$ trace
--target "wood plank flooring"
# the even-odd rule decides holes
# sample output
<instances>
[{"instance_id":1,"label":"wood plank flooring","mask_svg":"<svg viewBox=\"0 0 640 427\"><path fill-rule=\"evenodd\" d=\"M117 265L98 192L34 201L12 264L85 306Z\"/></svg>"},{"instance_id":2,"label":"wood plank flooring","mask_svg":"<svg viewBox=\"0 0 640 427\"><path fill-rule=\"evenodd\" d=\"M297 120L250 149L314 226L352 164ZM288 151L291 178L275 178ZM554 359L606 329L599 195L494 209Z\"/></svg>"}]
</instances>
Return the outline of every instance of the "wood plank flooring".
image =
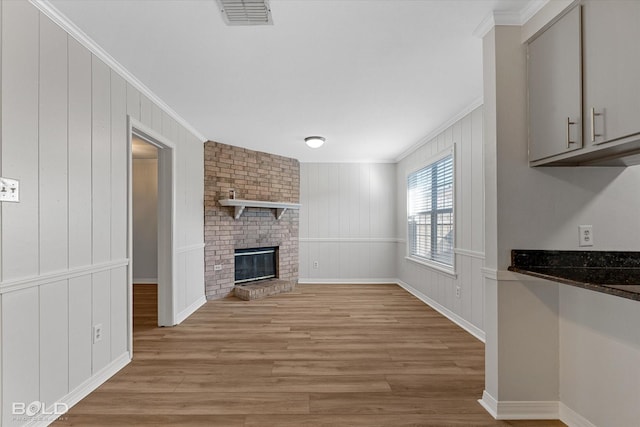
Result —
<instances>
[{"instance_id":1,"label":"wood plank flooring","mask_svg":"<svg viewBox=\"0 0 640 427\"><path fill-rule=\"evenodd\" d=\"M522 427L563 426L559 421L495 421L477 402L484 388L484 345L396 285L299 285L294 292L255 301L243 301L233 298L209 302L181 325L173 328L157 328L156 286L136 285L134 289L134 361L75 406L56 426L159 426L343 426L518 426Z\"/></svg>"}]
</instances>

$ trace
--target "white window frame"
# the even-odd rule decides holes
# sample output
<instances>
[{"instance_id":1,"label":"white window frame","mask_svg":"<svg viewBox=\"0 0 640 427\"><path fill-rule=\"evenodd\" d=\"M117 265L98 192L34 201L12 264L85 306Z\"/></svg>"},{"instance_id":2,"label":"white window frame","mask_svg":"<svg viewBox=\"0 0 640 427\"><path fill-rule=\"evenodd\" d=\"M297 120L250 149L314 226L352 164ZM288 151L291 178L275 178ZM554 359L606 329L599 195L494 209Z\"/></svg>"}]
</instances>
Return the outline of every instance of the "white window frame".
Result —
<instances>
[{"instance_id":1,"label":"white window frame","mask_svg":"<svg viewBox=\"0 0 640 427\"><path fill-rule=\"evenodd\" d=\"M429 268L456 278L456 246L457 235L456 206L456 189L457 185L456 172L456 165L455 144L450 147L440 152L427 160L419 167L408 172L405 178L406 204L405 233L406 231L406 255L405 259L425 266ZM452 264L450 265L426 258L415 256L411 254L411 244L409 230L409 207L410 203L408 182L409 176L417 172L434 164L448 156L452 157L453 192L452 196L453 200L452 207L453 229L452 256Z\"/></svg>"}]
</instances>

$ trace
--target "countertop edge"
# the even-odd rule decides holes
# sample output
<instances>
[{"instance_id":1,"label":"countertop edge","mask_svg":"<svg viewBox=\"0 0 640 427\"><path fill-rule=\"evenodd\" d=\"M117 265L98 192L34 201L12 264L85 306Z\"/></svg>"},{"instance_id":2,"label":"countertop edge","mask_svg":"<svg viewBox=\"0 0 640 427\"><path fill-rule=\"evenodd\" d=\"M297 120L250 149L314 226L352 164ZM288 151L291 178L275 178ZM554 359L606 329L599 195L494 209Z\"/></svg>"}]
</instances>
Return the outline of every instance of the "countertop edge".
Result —
<instances>
[{"instance_id":1,"label":"countertop edge","mask_svg":"<svg viewBox=\"0 0 640 427\"><path fill-rule=\"evenodd\" d=\"M640 294L606 286L598 284L581 282L576 281L561 277L547 275L540 273L531 271L521 268L510 266L509 265L508 270L514 272L555 282L571 286L579 287L585 289L623 298L640 301Z\"/></svg>"}]
</instances>

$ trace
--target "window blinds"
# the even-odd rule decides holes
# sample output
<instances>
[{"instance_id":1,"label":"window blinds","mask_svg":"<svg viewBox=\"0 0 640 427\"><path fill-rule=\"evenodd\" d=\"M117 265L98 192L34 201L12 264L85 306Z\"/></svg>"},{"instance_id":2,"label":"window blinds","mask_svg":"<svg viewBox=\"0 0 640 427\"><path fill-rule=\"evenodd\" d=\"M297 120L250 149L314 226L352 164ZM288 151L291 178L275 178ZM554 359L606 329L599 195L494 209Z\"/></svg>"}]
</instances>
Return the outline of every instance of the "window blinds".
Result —
<instances>
[{"instance_id":1,"label":"window blinds","mask_svg":"<svg viewBox=\"0 0 640 427\"><path fill-rule=\"evenodd\" d=\"M453 267L454 227L453 204L454 177L453 170L453 156L449 155L413 173L408 176L408 226L409 256L432 261Z\"/></svg>"}]
</instances>

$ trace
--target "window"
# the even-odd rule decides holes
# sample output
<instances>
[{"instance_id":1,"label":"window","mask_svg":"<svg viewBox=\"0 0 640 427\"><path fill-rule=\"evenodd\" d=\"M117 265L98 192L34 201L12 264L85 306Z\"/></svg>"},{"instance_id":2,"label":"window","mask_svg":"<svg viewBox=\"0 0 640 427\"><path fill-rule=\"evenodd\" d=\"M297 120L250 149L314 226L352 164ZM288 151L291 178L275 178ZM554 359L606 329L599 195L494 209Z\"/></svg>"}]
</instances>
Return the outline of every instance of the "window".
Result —
<instances>
[{"instance_id":1,"label":"window","mask_svg":"<svg viewBox=\"0 0 640 427\"><path fill-rule=\"evenodd\" d=\"M454 254L454 214L453 210L454 194L453 154L448 154L435 162L409 175L407 180L408 196L408 257L426 263L433 262L441 264L447 268L453 268Z\"/></svg>"}]
</instances>

